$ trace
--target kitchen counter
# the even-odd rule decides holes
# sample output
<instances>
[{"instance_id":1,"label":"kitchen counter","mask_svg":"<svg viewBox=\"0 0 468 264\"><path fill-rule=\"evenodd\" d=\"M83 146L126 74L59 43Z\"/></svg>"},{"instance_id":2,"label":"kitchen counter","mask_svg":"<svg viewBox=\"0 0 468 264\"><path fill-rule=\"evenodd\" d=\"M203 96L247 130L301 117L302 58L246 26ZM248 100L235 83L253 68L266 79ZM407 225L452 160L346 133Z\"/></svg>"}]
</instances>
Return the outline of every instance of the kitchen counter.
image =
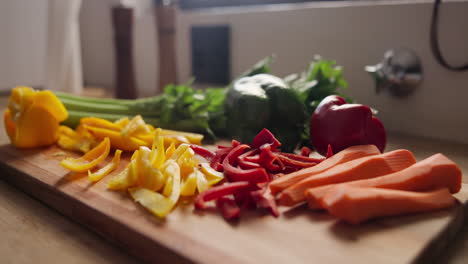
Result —
<instances>
[{"instance_id":1,"label":"kitchen counter","mask_svg":"<svg viewBox=\"0 0 468 264\"><path fill-rule=\"evenodd\" d=\"M121 249L115 246L96 234L79 225L19 190L0 180L0 231L2 238L0 242L0 254L4 263L140 263L137 259L128 255ZM390 135L387 150L405 148L413 151L417 159L420 160L436 152L442 152L459 164L464 173L463 183L468 183L468 145L447 142L402 135ZM468 224L458 235L437 263L465 263L468 256ZM0 144L8 144L8 139L4 130L3 122L0 124ZM6 98L0 98L0 105L2 109L6 106Z\"/></svg>"}]
</instances>

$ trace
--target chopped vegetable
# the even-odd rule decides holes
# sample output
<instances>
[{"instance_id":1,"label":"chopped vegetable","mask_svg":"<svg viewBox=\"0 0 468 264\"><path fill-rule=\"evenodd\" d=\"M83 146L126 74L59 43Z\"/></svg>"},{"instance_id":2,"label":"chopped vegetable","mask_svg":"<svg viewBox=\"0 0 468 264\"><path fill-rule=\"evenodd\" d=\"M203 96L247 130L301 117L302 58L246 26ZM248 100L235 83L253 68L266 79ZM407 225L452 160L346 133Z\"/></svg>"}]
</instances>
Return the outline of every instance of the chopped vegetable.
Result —
<instances>
[{"instance_id":1,"label":"chopped vegetable","mask_svg":"<svg viewBox=\"0 0 468 264\"><path fill-rule=\"evenodd\" d=\"M368 156L380 154L380 151L373 145L362 145L358 146L353 146L339 152L333 156L325 160L318 165L287 174L272 181L269 185L271 192L275 194L300 181L313 175L316 175L325 171L337 165L353 160L363 157Z\"/></svg>"},{"instance_id":2,"label":"chopped vegetable","mask_svg":"<svg viewBox=\"0 0 468 264\"><path fill-rule=\"evenodd\" d=\"M338 165L317 175L313 175L300 181L284 190L280 195L280 204L283 205L292 206L305 201L306 198L304 193L306 189L329 184L351 181L376 177L402 170L416 163L416 161L412 153L406 150L397 150L383 154L368 156L346 162Z\"/></svg>"},{"instance_id":3,"label":"chopped vegetable","mask_svg":"<svg viewBox=\"0 0 468 264\"><path fill-rule=\"evenodd\" d=\"M311 143L318 152L324 156L327 152L327 148L330 144L334 151L340 151L348 147L356 145L375 144L383 153L386 143L386 134L384 126L379 119L372 115L371 109L367 106L359 104L347 104L343 98L335 95L332 95L325 98L318 106L312 116L310 122L310 133Z\"/></svg>"},{"instance_id":4,"label":"chopped vegetable","mask_svg":"<svg viewBox=\"0 0 468 264\"><path fill-rule=\"evenodd\" d=\"M74 172L85 172L92 169L104 160L106 159L110 151L110 143L109 138L105 138L101 143L91 150L79 158L74 158L68 157L61 161L60 165Z\"/></svg>"},{"instance_id":5,"label":"chopped vegetable","mask_svg":"<svg viewBox=\"0 0 468 264\"><path fill-rule=\"evenodd\" d=\"M4 113L4 122L6 131L11 142L15 146L21 148L30 148L50 145L56 142L58 138L59 123L67 118L68 114L66 109L53 93L49 91L37 91L29 87L15 87L12 91L8 101L8 107Z\"/></svg>"},{"instance_id":6,"label":"chopped vegetable","mask_svg":"<svg viewBox=\"0 0 468 264\"><path fill-rule=\"evenodd\" d=\"M92 173L89 169L88 172L88 179L93 182L96 182L100 180L111 172L116 168L117 168L120 162L120 158L122 151L120 150L116 150L113 158L111 162L110 162L105 166L98 170Z\"/></svg>"},{"instance_id":7,"label":"chopped vegetable","mask_svg":"<svg viewBox=\"0 0 468 264\"><path fill-rule=\"evenodd\" d=\"M439 153L417 163L405 169L379 177L343 183L344 184L356 187L370 187L401 190L412 191L427 191L442 188L448 188L453 194L461 190L462 176L460 168L452 161L443 155ZM305 193L309 203L309 207L313 209L319 209L323 208L322 203L327 192L339 184L332 184L308 189Z\"/></svg>"},{"instance_id":8,"label":"chopped vegetable","mask_svg":"<svg viewBox=\"0 0 468 264\"><path fill-rule=\"evenodd\" d=\"M206 202L220 198L227 195L231 195L242 190L249 190L251 184L245 181L243 182L239 182L229 183L211 188L198 195L195 201L195 207L198 209L206 209L207 207Z\"/></svg>"},{"instance_id":9,"label":"chopped vegetable","mask_svg":"<svg viewBox=\"0 0 468 264\"><path fill-rule=\"evenodd\" d=\"M95 142L109 137L112 148L120 149L124 151L134 151L143 146L149 147L153 145L155 137L154 131L159 130L156 140L160 136L163 140L162 144L168 146L173 143L177 146L183 143L200 144L203 137L201 134L189 133L171 130L166 130L158 128L156 129L145 123L141 116L138 115L130 120L127 118L114 122L94 117L85 117L80 120L80 124L75 131L62 125L59 130L59 138L58 143L61 148L76 151L80 151L86 153Z\"/></svg>"},{"instance_id":10,"label":"chopped vegetable","mask_svg":"<svg viewBox=\"0 0 468 264\"><path fill-rule=\"evenodd\" d=\"M130 194L133 199L147 209L152 213L158 217L163 218L171 211L174 206L174 202L161 194L144 188L137 187L135 188L130 188L129 191Z\"/></svg>"},{"instance_id":11,"label":"chopped vegetable","mask_svg":"<svg viewBox=\"0 0 468 264\"><path fill-rule=\"evenodd\" d=\"M214 153L199 146L192 147L195 151L206 158L210 163L211 169L206 162L201 164L201 170L204 171L206 176L215 176L214 179L219 179L220 172L224 173L227 183L207 190L198 195L195 202L196 209L204 209L208 206L204 203L211 200L216 200L216 205L226 219L234 219L239 217L240 209L245 208L250 209L261 208L266 209L275 217L279 216L274 197L271 193L268 184L273 178L282 173L299 170L303 168L315 166L324 160L288 153L284 153L279 150L281 144L269 130L265 129L259 132L250 145L243 144L233 139L230 147L218 146L218 148Z\"/></svg>"},{"instance_id":12,"label":"chopped vegetable","mask_svg":"<svg viewBox=\"0 0 468 264\"><path fill-rule=\"evenodd\" d=\"M342 185L336 187L327 194L324 199L324 206L331 214L352 224L358 224L371 219L386 216L392 216L412 213L432 211L450 207L455 205L456 200L450 193L448 189L444 188L429 192L417 192L396 190L377 188L355 187L346 185Z\"/></svg>"},{"instance_id":13,"label":"chopped vegetable","mask_svg":"<svg viewBox=\"0 0 468 264\"><path fill-rule=\"evenodd\" d=\"M128 190L133 199L158 217L164 218L173 208L177 203L181 196L192 196L199 192L205 191L213 185L223 179L223 174L209 175L210 181L207 180L192 149L189 144L181 144L176 148L173 142L166 151L164 144L165 136L162 135L163 130L159 128L155 129L151 128L153 132L152 149L142 146L131 156L131 161L125 170L113 178L108 184L108 188L114 190ZM130 121L127 125L133 126Z\"/></svg>"},{"instance_id":14,"label":"chopped vegetable","mask_svg":"<svg viewBox=\"0 0 468 264\"><path fill-rule=\"evenodd\" d=\"M223 216L226 220L230 220L239 218L240 216L240 211L241 211L234 198L229 196L225 196L218 198L216 201L216 206L221 212Z\"/></svg>"}]
</instances>

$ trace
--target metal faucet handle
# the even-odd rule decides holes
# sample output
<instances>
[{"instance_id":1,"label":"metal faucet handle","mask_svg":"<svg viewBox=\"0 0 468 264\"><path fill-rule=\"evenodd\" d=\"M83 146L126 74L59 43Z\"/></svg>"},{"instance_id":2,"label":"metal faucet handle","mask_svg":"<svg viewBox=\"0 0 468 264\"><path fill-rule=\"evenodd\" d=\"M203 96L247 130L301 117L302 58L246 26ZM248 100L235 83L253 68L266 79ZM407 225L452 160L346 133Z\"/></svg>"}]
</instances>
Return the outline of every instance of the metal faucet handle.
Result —
<instances>
[{"instance_id":1,"label":"metal faucet handle","mask_svg":"<svg viewBox=\"0 0 468 264\"><path fill-rule=\"evenodd\" d=\"M375 88L377 93L381 93L383 91L388 91L391 95L402 97L411 94L419 85L422 82L423 76L422 66L419 58L414 51L407 49L393 49L385 52L383 60L378 64L370 66L365 66L365 71L369 72L373 77L375 81Z\"/></svg>"}]
</instances>

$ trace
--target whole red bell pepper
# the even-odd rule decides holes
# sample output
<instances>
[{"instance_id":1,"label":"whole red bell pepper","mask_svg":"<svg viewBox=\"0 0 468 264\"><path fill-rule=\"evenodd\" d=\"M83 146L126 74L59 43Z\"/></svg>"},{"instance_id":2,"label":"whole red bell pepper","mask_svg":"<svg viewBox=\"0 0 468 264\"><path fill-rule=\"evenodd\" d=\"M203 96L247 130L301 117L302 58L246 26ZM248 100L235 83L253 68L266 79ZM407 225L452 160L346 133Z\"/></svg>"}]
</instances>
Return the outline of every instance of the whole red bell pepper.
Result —
<instances>
[{"instance_id":1,"label":"whole red bell pepper","mask_svg":"<svg viewBox=\"0 0 468 264\"><path fill-rule=\"evenodd\" d=\"M348 147L355 145L374 144L382 153L386 145L386 133L382 122L373 115L370 107L360 104L348 104L341 96L332 95L323 99L314 112L311 118L310 125L310 132L311 142L317 152L325 156L327 152L328 145L330 145L334 153L336 153Z\"/></svg>"}]
</instances>

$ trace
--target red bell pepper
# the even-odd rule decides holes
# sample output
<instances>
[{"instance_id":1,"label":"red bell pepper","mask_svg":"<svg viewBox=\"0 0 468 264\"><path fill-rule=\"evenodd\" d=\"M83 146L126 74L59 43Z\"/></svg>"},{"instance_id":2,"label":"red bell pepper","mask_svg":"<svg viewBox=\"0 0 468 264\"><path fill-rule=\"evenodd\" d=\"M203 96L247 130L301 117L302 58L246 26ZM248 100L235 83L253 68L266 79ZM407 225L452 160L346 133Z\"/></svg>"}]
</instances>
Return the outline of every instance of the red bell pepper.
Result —
<instances>
[{"instance_id":1,"label":"red bell pepper","mask_svg":"<svg viewBox=\"0 0 468 264\"><path fill-rule=\"evenodd\" d=\"M328 144L336 153L350 146L357 145L373 144L377 146L382 153L384 151L386 143L386 134L385 129L380 120L373 116L370 107L359 104L347 104L343 98L335 95L331 95L322 100L312 115L310 123L310 132L311 142L315 149L322 155L326 156Z\"/></svg>"}]
</instances>

